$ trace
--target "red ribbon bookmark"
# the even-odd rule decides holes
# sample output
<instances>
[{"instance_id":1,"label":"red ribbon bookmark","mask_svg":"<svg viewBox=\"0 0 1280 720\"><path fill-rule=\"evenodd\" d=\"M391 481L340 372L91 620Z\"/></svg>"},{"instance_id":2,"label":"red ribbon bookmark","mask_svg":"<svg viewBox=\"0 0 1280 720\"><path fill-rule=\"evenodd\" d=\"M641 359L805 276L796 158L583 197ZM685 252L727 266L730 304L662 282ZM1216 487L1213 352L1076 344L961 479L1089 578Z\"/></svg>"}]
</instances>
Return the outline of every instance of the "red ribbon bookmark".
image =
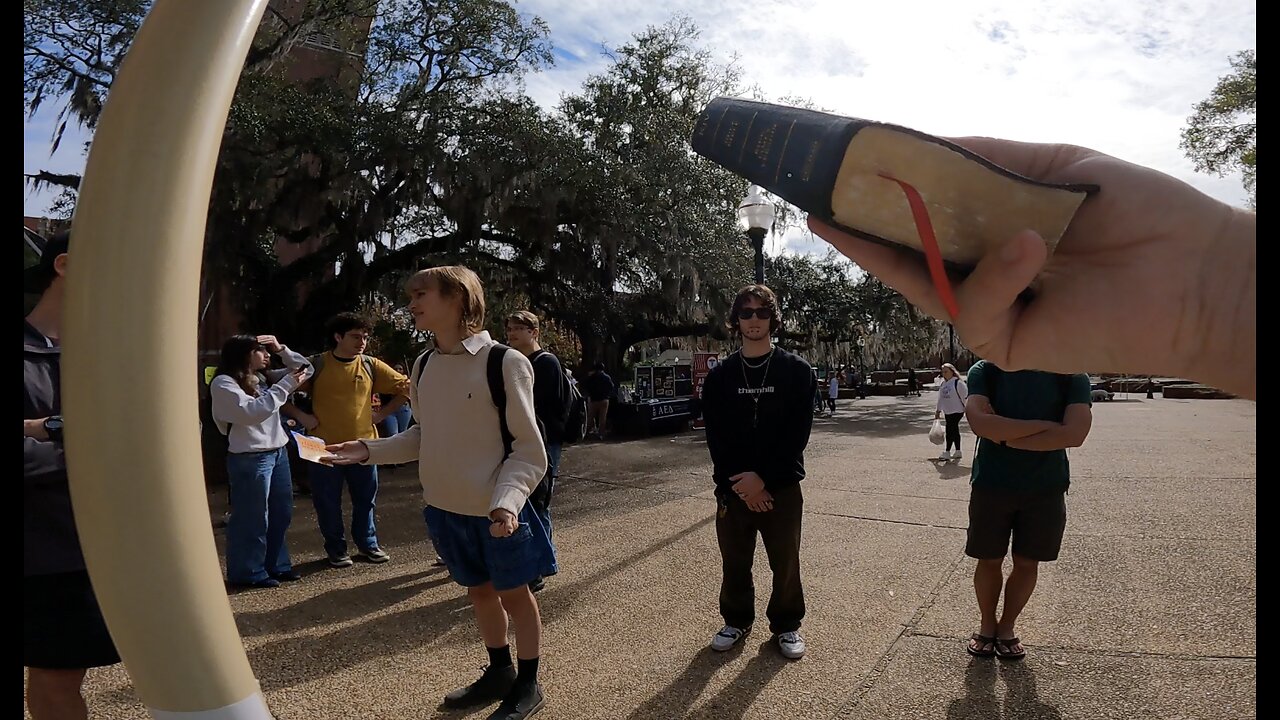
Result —
<instances>
[{"instance_id":1,"label":"red ribbon bookmark","mask_svg":"<svg viewBox=\"0 0 1280 720\"><path fill-rule=\"evenodd\" d=\"M953 322L957 319L959 312L958 304L954 295L926 206L919 192L911 184L882 173L879 176L892 181L900 186L907 198L924 251L933 284L949 316Z\"/></svg>"}]
</instances>

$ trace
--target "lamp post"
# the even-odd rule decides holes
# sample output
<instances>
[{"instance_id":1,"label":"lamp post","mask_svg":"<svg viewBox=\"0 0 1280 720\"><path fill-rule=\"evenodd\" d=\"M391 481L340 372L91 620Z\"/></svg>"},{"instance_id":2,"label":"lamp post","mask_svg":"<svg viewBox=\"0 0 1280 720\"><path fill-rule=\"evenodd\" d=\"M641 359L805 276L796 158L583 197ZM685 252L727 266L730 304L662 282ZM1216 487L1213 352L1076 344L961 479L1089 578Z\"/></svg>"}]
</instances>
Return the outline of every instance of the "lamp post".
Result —
<instances>
[{"instance_id":1,"label":"lamp post","mask_svg":"<svg viewBox=\"0 0 1280 720\"><path fill-rule=\"evenodd\" d=\"M756 185L751 185L746 196L741 203L738 209L740 225L751 241L755 254L755 271L754 280L756 284L764 284L764 255L763 250L764 240L774 220L775 207L764 195L761 188Z\"/></svg>"}]
</instances>

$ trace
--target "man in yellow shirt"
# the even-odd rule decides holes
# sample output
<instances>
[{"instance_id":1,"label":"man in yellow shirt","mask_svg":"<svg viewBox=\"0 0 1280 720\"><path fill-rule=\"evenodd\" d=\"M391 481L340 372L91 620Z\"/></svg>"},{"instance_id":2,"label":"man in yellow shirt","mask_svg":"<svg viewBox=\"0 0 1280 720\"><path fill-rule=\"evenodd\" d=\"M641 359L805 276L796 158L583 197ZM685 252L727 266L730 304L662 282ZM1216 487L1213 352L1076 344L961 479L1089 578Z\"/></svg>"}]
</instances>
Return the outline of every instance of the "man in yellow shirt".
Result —
<instances>
[{"instance_id":1,"label":"man in yellow shirt","mask_svg":"<svg viewBox=\"0 0 1280 720\"><path fill-rule=\"evenodd\" d=\"M375 426L405 402L408 379L378 359L363 354L368 344L371 324L356 313L337 314L326 323L331 350L311 358L316 373L301 389L309 392L312 402L312 414L292 408L285 410L305 427L310 435L332 443L379 438ZM373 563L384 563L391 558L378 544L375 525L375 503L378 486L377 466L346 466L312 465L310 471L311 492L330 567L350 567L354 562L348 553L343 520L342 493L344 482L348 486L353 506L351 533L359 557ZM371 402L373 393L396 394L396 398L374 412Z\"/></svg>"}]
</instances>

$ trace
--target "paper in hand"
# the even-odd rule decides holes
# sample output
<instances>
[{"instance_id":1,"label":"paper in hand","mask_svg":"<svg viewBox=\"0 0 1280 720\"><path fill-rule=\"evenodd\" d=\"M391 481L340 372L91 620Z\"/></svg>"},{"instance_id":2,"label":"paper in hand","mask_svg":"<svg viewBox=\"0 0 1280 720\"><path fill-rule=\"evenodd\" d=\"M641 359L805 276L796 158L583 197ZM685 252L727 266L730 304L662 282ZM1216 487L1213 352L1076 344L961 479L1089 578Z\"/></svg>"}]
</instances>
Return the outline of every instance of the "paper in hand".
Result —
<instances>
[{"instance_id":1,"label":"paper in hand","mask_svg":"<svg viewBox=\"0 0 1280 720\"><path fill-rule=\"evenodd\" d=\"M300 459L320 464L329 464L324 461L331 458L332 454L326 450L326 444L324 440L303 434L295 431L290 431L297 444Z\"/></svg>"}]
</instances>

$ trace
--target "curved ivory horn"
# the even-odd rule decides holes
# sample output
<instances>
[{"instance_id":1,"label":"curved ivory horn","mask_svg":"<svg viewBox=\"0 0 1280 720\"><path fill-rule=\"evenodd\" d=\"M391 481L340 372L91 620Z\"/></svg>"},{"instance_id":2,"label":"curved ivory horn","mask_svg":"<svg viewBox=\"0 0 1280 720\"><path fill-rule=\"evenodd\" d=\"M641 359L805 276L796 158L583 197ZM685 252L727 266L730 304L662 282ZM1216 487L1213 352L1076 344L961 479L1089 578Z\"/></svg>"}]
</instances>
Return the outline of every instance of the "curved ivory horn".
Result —
<instances>
[{"instance_id":1,"label":"curved ivory horn","mask_svg":"<svg viewBox=\"0 0 1280 720\"><path fill-rule=\"evenodd\" d=\"M74 242L66 292L63 396L66 424L65 441L76 520L90 576L109 629L142 700L156 720L257 720L271 717L240 640L221 577L204 488L195 386L198 289L207 211L216 160L233 93L267 0L158 0L141 27L113 85L93 141L74 218Z\"/></svg>"}]
</instances>

